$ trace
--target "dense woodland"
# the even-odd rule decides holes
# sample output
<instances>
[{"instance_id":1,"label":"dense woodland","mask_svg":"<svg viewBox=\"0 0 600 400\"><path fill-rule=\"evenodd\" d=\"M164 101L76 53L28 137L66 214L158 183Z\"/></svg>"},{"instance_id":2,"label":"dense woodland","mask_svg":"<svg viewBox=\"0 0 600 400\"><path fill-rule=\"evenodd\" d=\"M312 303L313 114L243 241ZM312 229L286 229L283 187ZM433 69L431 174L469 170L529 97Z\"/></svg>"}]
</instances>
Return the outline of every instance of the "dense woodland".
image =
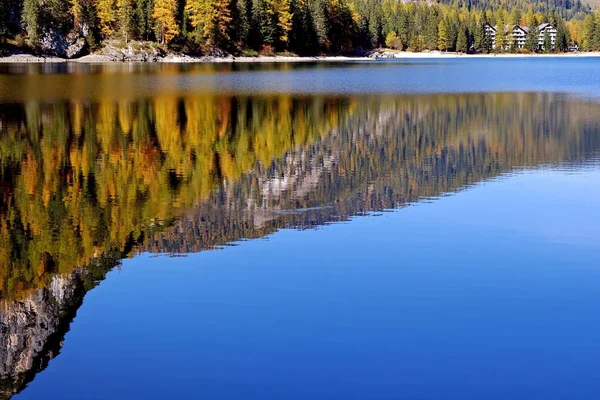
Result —
<instances>
[{"instance_id":1,"label":"dense woodland","mask_svg":"<svg viewBox=\"0 0 600 400\"><path fill-rule=\"evenodd\" d=\"M548 51L562 51L575 44L586 50L600 50L600 14L595 14L578 0L533 1L529 0L443 0L439 2L403 2L395 0L69 0L1 0L0 5L0 37L5 47L15 46L41 51L51 43L66 39L84 38L89 52L102 47L104 41L112 39L124 45L132 40L158 42L166 49L190 53L205 54L215 49L222 49L235 54L272 54L278 52L290 52L302 55L313 54L355 54L379 47L416 51L433 50L488 52L492 50L483 32L484 23L495 25L520 24L531 27L546 22L554 24L559 31L556 46Z\"/></svg>"},{"instance_id":2,"label":"dense woodland","mask_svg":"<svg viewBox=\"0 0 600 400\"><path fill-rule=\"evenodd\" d=\"M139 244L145 251L176 252L198 251L239 239L263 236L283 226L306 227L372 210L380 210L439 195L519 167L584 159L600 149L600 118L595 104L544 94L467 94L375 97L298 97L286 95L253 97L209 96L161 96L155 99L77 101L42 103L34 101L0 107L0 299L7 299L45 285L52 274L67 273L110 251L130 256ZM311 213L284 213L279 210L307 209L328 205ZM276 181L284 176L287 189Z\"/></svg>"}]
</instances>

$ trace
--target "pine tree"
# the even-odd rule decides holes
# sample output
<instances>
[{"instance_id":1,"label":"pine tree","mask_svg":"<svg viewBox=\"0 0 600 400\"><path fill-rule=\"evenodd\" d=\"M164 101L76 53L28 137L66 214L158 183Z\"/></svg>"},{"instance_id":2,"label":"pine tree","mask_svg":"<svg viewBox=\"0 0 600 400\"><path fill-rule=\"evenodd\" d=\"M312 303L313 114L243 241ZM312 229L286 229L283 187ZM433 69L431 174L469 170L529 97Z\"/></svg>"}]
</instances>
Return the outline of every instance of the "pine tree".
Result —
<instances>
[{"instance_id":1,"label":"pine tree","mask_svg":"<svg viewBox=\"0 0 600 400\"><path fill-rule=\"evenodd\" d=\"M476 51L480 51L484 50L485 32L483 24L479 24L474 21L472 23L471 32L472 30L473 47Z\"/></svg>"},{"instance_id":2,"label":"pine tree","mask_svg":"<svg viewBox=\"0 0 600 400\"><path fill-rule=\"evenodd\" d=\"M530 28L527 34L524 47L528 52L533 53L537 52L538 48L539 34L538 28L534 26Z\"/></svg>"},{"instance_id":3,"label":"pine tree","mask_svg":"<svg viewBox=\"0 0 600 400\"><path fill-rule=\"evenodd\" d=\"M135 7L134 0L117 0L117 8L118 12L120 29L123 35L126 42L130 39L134 37L136 33L135 20Z\"/></svg>"},{"instance_id":4,"label":"pine tree","mask_svg":"<svg viewBox=\"0 0 600 400\"><path fill-rule=\"evenodd\" d=\"M144 40L148 40L152 39L154 33L152 25L153 25L153 20L152 16L154 7L154 0L136 0L136 10L135 12L137 24L136 25L138 35Z\"/></svg>"},{"instance_id":5,"label":"pine tree","mask_svg":"<svg viewBox=\"0 0 600 400\"><path fill-rule=\"evenodd\" d=\"M568 50L569 42L569 36L567 28L562 20L557 20L556 27L557 31L556 36L554 48L556 52L557 51L563 52Z\"/></svg>"},{"instance_id":6,"label":"pine tree","mask_svg":"<svg viewBox=\"0 0 600 400\"><path fill-rule=\"evenodd\" d=\"M600 51L600 23L596 22L594 25L594 31L592 35L591 44L591 50L596 51Z\"/></svg>"},{"instance_id":7,"label":"pine tree","mask_svg":"<svg viewBox=\"0 0 600 400\"><path fill-rule=\"evenodd\" d=\"M596 26L595 18L593 14L588 14L585 19L583 24L582 41L582 46L584 50L589 51L593 50L594 34Z\"/></svg>"},{"instance_id":8,"label":"pine tree","mask_svg":"<svg viewBox=\"0 0 600 400\"><path fill-rule=\"evenodd\" d=\"M496 20L496 29L495 40L496 44L495 51L503 52L506 48L507 43L506 38L505 24L504 15L504 10L499 10Z\"/></svg>"},{"instance_id":9,"label":"pine tree","mask_svg":"<svg viewBox=\"0 0 600 400\"><path fill-rule=\"evenodd\" d=\"M439 22L438 27L438 46L439 50L443 51L447 51L448 47L447 26L445 21L443 19Z\"/></svg>"},{"instance_id":10,"label":"pine tree","mask_svg":"<svg viewBox=\"0 0 600 400\"><path fill-rule=\"evenodd\" d=\"M39 21L40 17L39 12L39 4L38 0L24 0L22 14L23 24L26 28L28 37L29 44L34 46L37 45L39 30Z\"/></svg>"},{"instance_id":11,"label":"pine tree","mask_svg":"<svg viewBox=\"0 0 600 400\"><path fill-rule=\"evenodd\" d=\"M553 51L553 48L549 31L547 28L544 32L543 41L543 51L547 53Z\"/></svg>"},{"instance_id":12,"label":"pine tree","mask_svg":"<svg viewBox=\"0 0 600 400\"><path fill-rule=\"evenodd\" d=\"M458 34L456 46L456 51L463 53L466 53L468 49L467 37L466 30L464 27L460 27Z\"/></svg>"},{"instance_id":13,"label":"pine tree","mask_svg":"<svg viewBox=\"0 0 600 400\"><path fill-rule=\"evenodd\" d=\"M179 29L176 20L177 4L176 0L156 0L155 2L152 16L154 21L157 39L163 44L169 42L178 35Z\"/></svg>"}]
</instances>

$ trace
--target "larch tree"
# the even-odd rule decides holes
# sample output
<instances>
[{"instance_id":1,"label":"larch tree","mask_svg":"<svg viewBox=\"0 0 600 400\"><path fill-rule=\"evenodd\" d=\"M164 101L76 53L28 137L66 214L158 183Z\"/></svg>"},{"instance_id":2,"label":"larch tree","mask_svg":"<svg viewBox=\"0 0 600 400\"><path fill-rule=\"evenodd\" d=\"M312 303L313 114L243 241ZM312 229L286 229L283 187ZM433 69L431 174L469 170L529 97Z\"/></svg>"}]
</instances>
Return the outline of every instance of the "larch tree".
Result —
<instances>
[{"instance_id":1,"label":"larch tree","mask_svg":"<svg viewBox=\"0 0 600 400\"><path fill-rule=\"evenodd\" d=\"M187 13L192 27L197 30L200 30L202 37L206 39L208 44L213 45L219 45L223 40L228 39L227 31L228 25L231 21L231 12L229 8L229 0L187 0L185 7Z\"/></svg>"},{"instance_id":2,"label":"larch tree","mask_svg":"<svg viewBox=\"0 0 600 400\"><path fill-rule=\"evenodd\" d=\"M277 32L278 40L284 48L286 47L289 41L289 33L292 28L292 18L293 16L290 10L290 0L274 0L274 10L277 16Z\"/></svg>"},{"instance_id":3,"label":"larch tree","mask_svg":"<svg viewBox=\"0 0 600 400\"><path fill-rule=\"evenodd\" d=\"M447 25L446 23L443 19L439 22L438 27L438 46L439 50L444 51L448 49Z\"/></svg>"},{"instance_id":4,"label":"larch tree","mask_svg":"<svg viewBox=\"0 0 600 400\"><path fill-rule=\"evenodd\" d=\"M176 20L177 4L177 0L155 0L153 12L152 16L153 18L157 39L163 44L169 42L179 34L179 28Z\"/></svg>"},{"instance_id":5,"label":"larch tree","mask_svg":"<svg viewBox=\"0 0 600 400\"><path fill-rule=\"evenodd\" d=\"M496 32L495 36L496 42L496 50L501 52L505 50L507 44L505 27L504 10L499 10L496 20Z\"/></svg>"},{"instance_id":6,"label":"larch tree","mask_svg":"<svg viewBox=\"0 0 600 400\"><path fill-rule=\"evenodd\" d=\"M115 0L98 0L96 4L96 15L98 19L98 22L101 35L105 38L111 37L114 32L114 25L116 21L117 16L115 11L116 7Z\"/></svg>"}]
</instances>

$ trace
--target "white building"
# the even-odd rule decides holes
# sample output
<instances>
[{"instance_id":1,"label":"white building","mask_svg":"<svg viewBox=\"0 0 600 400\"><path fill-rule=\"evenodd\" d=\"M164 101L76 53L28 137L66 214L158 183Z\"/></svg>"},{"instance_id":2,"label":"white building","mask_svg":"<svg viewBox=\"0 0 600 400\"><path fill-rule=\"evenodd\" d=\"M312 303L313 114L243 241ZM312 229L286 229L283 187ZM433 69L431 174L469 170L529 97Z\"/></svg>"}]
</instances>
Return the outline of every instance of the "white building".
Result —
<instances>
[{"instance_id":1,"label":"white building","mask_svg":"<svg viewBox=\"0 0 600 400\"><path fill-rule=\"evenodd\" d=\"M552 25L548 23L545 23L538 26L539 35L538 44L539 49L544 50L544 37L546 32L550 33L549 34L551 43L553 47L554 47L556 40L557 32L556 28Z\"/></svg>"},{"instance_id":2,"label":"white building","mask_svg":"<svg viewBox=\"0 0 600 400\"><path fill-rule=\"evenodd\" d=\"M506 39L505 50L510 49L514 43L517 49L524 49L528 33L530 28L525 26L515 25L511 27L507 25L504 28L505 37ZM549 34L552 46L555 46L557 32L556 28L552 25L548 23L544 23L537 27L539 33L538 40L538 49L544 50L544 36L547 31ZM486 24L484 28L492 46L492 50L496 48L496 34L499 26L494 27L488 24Z\"/></svg>"}]
</instances>

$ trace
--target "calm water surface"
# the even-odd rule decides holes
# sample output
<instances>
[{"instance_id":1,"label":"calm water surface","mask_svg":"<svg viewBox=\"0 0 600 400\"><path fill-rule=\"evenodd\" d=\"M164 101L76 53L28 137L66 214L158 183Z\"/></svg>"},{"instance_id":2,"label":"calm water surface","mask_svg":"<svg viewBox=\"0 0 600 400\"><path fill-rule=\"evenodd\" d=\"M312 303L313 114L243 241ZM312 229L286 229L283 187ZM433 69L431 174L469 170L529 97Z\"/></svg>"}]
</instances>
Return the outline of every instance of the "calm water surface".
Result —
<instances>
[{"instance_id":1,"label":"calm water surface","mask_svg":"<svg viewBox=\"0 0 600 400\"><path fill-rule=\"evenodd\" d=\"M103 399L162 398L262 399L599 399L600 325L597 316L600 299L600 63L597 59L535 59L427 60L316 64L212 65L0 65L0 398Z\"/></svg>"}]
</instances>

